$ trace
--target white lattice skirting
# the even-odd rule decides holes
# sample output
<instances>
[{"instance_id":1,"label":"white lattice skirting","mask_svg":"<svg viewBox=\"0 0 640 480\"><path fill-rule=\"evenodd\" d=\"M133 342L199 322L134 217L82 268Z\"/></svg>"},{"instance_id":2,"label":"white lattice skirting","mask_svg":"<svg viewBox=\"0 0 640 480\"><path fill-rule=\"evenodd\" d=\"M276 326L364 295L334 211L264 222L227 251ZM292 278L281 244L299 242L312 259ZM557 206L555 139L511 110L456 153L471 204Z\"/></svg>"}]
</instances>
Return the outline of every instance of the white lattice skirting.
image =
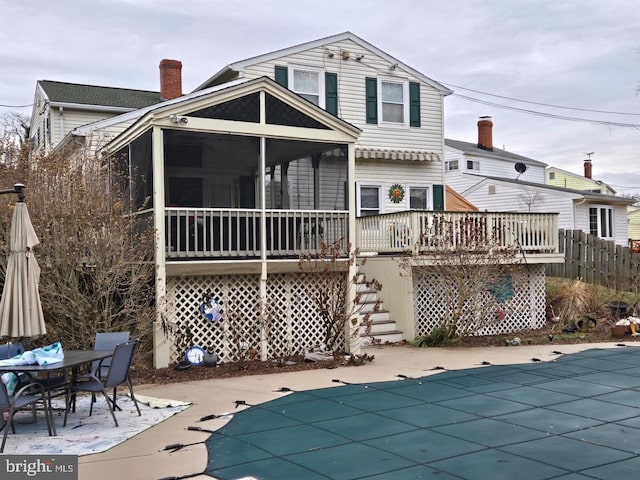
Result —
<instances>
[{"instance_id":1,"label":"white lattice skirting","mask_svg":"<svg viewBox=\"0 0 640 480\"><path fill-rule=\"evenodd\" d=\"M325 282L336 281L345 282L344 274L334 273L330 274L314 274L313 279L297 274L272 274L268 276L264 321L261 321L260 283L258 275L238 275L171 277L167 279L167 302L166 317L173 326L171 361L178 361L188 346L197 345L214 352L223 361L227 362L257 358L265 351L267 358L281 358L294 354L299 354L322 343L324 339L324 329L311 296ZM218 321L211 321L205 318L200 307L209 295L222 306L222 318Z\"/></svg>"},{"instance_id":2,"label":"white lattice skirting","mask_svg":"<svg viewBox=\"0 0 640 480\"><path fill-rule=\"evenodd\" d=\"M545 272L543 263L532 265L514 265L508 272L510 283L510 295L498 301L491 291L484 292L482 301L486 304L481 310L491 316L484 321L484 327L474 334L479 335L491 335L511 333L525 330L542 328L545 323ZM428 268L415 268L413 274L414 296L414 308L417 336L427 335L433 331L447 314L447 306L452 304L449 290L442 287L442 274Z\"/></svg>"}]
</instances>

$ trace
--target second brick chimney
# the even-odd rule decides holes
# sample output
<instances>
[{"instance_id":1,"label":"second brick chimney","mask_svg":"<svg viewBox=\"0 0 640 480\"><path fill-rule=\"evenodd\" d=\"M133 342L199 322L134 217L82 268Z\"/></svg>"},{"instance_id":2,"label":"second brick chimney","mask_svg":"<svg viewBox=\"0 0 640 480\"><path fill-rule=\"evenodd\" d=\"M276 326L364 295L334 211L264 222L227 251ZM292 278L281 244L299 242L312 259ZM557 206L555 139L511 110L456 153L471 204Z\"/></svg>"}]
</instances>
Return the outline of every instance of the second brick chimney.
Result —
<instances>
[{"instance_id":1,"label":"second brick chimney","mask_svg":"<svg viewBox=\"0 0 640 480\"><path fill-rule=\"evenodd\" d=\"M477 124L478 128L478 148L486 150L493 151L492 134L492 129L493 125L491 116L481 116Z\"/></svg>"},{"instance_id":2,"label":"second brick chimney","mask_svg":"<svg viewBox=\"0 0 640 480\"><path fill-rule=\"evenodd\" d=\"M170 100L182 96L182 64L179 60L162 59L159 66L160 72L160 88L161 98L164 100Z\"/></svg>"},{"instance_id":3,"label":"second brick chimney","mask_svg":"<svg viewBox=\"0 0 640 480\"><path fill-rule=\"evenodd\" d=\"M584 159L584 177L591 179L592 177L592 165L590 157L589 159Z\"/></svg>"}]
</instances>

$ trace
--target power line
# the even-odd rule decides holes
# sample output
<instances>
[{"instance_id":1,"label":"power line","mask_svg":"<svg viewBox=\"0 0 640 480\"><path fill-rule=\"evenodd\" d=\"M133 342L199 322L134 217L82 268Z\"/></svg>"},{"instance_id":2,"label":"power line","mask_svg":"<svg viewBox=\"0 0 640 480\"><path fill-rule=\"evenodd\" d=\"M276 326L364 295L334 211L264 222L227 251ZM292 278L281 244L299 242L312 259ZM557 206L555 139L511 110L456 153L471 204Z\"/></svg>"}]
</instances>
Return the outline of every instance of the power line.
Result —
<instances>
[{"instance_id":1,"label":"power line","mask_svg":"<svg viewBox=\"0 0 640 480\"><path fill-rule=\"evenodd\" d=\"M602 120L581 118L555 114L528 109L520 108L479 99L459 94L454 93L453 96L474 102L490 106L514 111L527 114L562 120L611 126L640 129L640 124L617 122Z\"/></svg>"},{"instance_id":2,"label":"power line","mask_svg":"<svg viewBox=\"0 0 640 480\"><path fill-rule=\"evenodd\" d=\"M0 104L0 107L9 108L22 108L29 107L33 106L33 102L32 104L18 105L12 105Z\"/></svg>"},{"instance_id":3,"label":"power line","mask_svg":"<svg viewBox=\"0 0 640 480\"><path fill-rule=\"evenodd\" d=\"M621 112L601 110L590 109L557 105L520 99L512 97L489 93L443 82L446 85L456 88L493 97L500 98L513 101L535 105L545 106L555 108L587 112L619 115L640 116L640 113Z\"/></svg>"}]
</instances>

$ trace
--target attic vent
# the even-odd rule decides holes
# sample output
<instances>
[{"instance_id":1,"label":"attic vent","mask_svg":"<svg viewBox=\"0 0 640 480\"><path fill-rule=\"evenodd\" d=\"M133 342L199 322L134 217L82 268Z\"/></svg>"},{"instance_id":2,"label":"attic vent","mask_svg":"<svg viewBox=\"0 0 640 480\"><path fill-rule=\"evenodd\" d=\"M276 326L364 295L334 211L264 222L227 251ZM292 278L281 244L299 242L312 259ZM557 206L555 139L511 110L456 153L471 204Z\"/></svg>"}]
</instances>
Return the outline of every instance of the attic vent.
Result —
<instances>
[{"instance_id":1,"label":"attic vent","mask_svg":"<svg viewBox=\"0 0 640 480\"><path fill-rule=\"evenodd\" d=\"M494 185L489 185L488 188L488 194L491 195L495 195L496 193L496 186Z\"/></svg>"}]
</instances>

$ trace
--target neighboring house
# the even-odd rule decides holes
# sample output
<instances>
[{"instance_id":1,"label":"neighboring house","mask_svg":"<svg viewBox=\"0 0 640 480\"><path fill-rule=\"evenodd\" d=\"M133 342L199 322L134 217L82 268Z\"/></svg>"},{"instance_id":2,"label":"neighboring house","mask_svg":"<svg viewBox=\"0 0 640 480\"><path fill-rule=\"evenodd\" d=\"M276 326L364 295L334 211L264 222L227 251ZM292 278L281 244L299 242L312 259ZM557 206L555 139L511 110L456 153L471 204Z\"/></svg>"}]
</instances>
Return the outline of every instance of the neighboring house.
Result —
<instances>
[{"instance_id":1,"label":"neighboring house","mask_svg":"<svg viewBox=\"0 0 640 480\"><path fill-rule=\"evenodd\" d=\"M636 205L630 205L628 208L628 233L630 245L636 252L640 252L640 206Z\"/></svg>"},{"instance_id":2,"label":"neighboring house","mask_svg":"<svg viewBox=\"0 0 640 480\"><path fill-rule=\"evenodd\" d=\"M620 245L628 245L627 224L627 208L634 200L616 196L581 191L517 180L493 177L478 177L478 182L472 187L462 193L466 198L481 208L486 208L492 211L511 211L537 213L558 212L558 228L570 230L580 230L607 240L611 240Z\"/></svg>"},{"instance_id":3,"label":"neighboring house","mask_svg":"<svg viewBox=\"0 0 640 480\"><path fill-rule=\"evenodd\" d=\"M30 126L30 139L36 151L47 151L56 147L65 141L68 133L79 127L102 120L114 117L121 114L159 103L161 99L160 93L140 90L87 85L45 80L41 80L37 82Z\"/></svg>"},{"instance_id":4,"label":"neighboring house","mask_svg":"<svg viewBox=\"0 0 640 480\"><path fill-rule=\"evenodd\" d=\"M494 147L492 141L492 122L490 117L482 117L478 122L478 143L474 144L450 139L445 139L446 183L457 190L462 196L482 210L509 212L538 213L558 212L558 228L572 230L577 229L626 246L628 241L626 208L634 201L611 193L610 187L589 178L591 174L591 162L585 162L585 179L553 167L547 168L545 163ZM564 184L558 186L546 183L547 173L553 173L554 181ZM565 183L573 187L564 187Z\"/></svg>"},{"instance_id":5,"label":"neighboring house","mask_svg":"<svg viewBox=\"0 0 640 480\"><path fill-rule=\"evenodd\" d=\"M127 185L132 210L137 212L150 197L153 207L142 212L158 234L156 248L158 323L166 321L204 347L215 350L224 360L244 353L237 348L260 352L261 358L280 357L317 345L323 338L322 322L311 298L318 281L342 280L346 288L358 270L381 281L385 289L384 310L373 314L381 329L397 323L402 332L393 333L409 340L432 329L440 307L432 302L432 288L422 270L401 277L396 257L419 243L428 250L428 236L464 231L464 242L470 234L504 234L510 224L527 224L528 218L470 212L445 212L449 199L460 209L473 206L453 192L445 193L443 99L452 91L351 33L347 32L230 64L190 93L182 96L180 61L162 60L160 67L162 101L61 132L59 144L98 152L132 174ZM529 227L545 233L532 238L509 237L526 247L528 274L521 284L513 283L513 318L486 334L543 326L544 322L544 264L562 258L557 254L556 215L540 215L541 221ZM333 244L343 240L371 257L365 266L340 260L337 272L300 276L299 257L320 253L323 244ZM157 326L155 365L162 366L178 359L181 353ZM225 327L205 319L200 310L214 303L222 307ZM360 326L349 324L344 349L357 351L361 342L349 334ZM369 301L378 294L372 291L364 297Z\"/></svg>"},{"instance_id":6,"label":"neighboring house","mask_svg":"<svg viewBox=\"0 0 640 480\"><path fill-rule=\"evenodd\" d=\"M498 148L493 146L493 123L491 117L481 117L478 122L478 143L473 143L450 139L445 139L445 162L446 184L464 196L464 192L479 181L478 176L489 176L520 180L545 184L545 163ZM476 205L481 209L486 208L481 205Z\"/></svg>"},{"instance_id":7,"label":"neighboring house","mask_svg":"<svg viewBox=\"0 0 640 480\"><path fill-rule=\"evenodd\" d=\"M592 161L588 159L584 161L584 176L554 167L547 167L547 184L559 187L576 190L587 191L594 193L599 193L607 195L616 195L617 192L609 185L599 180L592 179Z\"/></svg>"}]
</instances>

